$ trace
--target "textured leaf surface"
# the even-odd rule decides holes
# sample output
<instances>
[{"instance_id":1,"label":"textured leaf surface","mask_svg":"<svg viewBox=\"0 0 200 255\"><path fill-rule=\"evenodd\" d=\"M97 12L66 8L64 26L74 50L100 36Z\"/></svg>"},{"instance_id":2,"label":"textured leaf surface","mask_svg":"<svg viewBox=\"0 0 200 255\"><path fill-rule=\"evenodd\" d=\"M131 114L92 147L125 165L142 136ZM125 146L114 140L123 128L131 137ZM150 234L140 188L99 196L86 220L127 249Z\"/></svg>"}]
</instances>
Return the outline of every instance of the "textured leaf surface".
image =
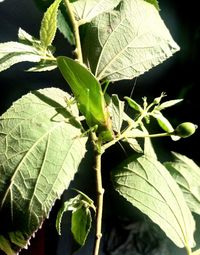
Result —
<instances>
[{"instance_id":1,"label":"textured leaf surface","mask_svg":"<svg viewBox=\"0 0 200 255\"><path fill-rule=\"evenodd\" d=\"M186 201L191 211L196 212L194 213L200 214L200 169L198 165L196 165L194 161L185 156L178 153L173 152L173 155L175 160L172 162L167 162L165 163L165 167L169 170L175 180L179 185L183 192Z\"/></svg>"},{"instance_id":2,"label":"textured leaf surface","mask_svg":"<svg viewBox=\"0 0 200 255\"><path fill-rule=\"evenodd\" d=\"M35 66L28 69L27 71L32 72L38 72L51 71L57 68L57 61L42 61L40 62Z\"/></svg>"},{"instance_id":3,"label":"textured leaf surface","mask_svg":"<svg viewBox=\"0 0 200 255\"><path fill-rule=\"evenodd\" d=\"M74 36L72 30L69 25L67 21L66 13L65 10L61 11L62 10L58 10L57 23L58 28L59 30L72 46L73 44L74 46L75 42Z\"/></svg>"},{"instance_id":4,"label":"textured leaf surface","mask_svg":"<svg viewBox=\"0 0 200 255\"><path fill-rule=\"evenodd\" d=\"M154 158L156 161L157 157L157 153L156 155L152 142L152 141L150 137L148 137L149 133L145 126L143 124L142 128L143 132L147 135L146 136L144 139L144 154L149 157L152 158Z\"/></svg>"},{"instance_id":5,"label":"textured leaf surface","mask_svg":"<svg viewBox=\"0 0 200 255\"><path fill-rule=\"evenodd\" d=\"M9 42L5 43L0 43L0 72L5 70L17 63L24 62L22 61L35 62L39 62L41 58L39 53L34 47L20 43L16 42Z\"/></svg>"},{"instance_id":6,"label":"textured leaf surface","mask_svg":"<svg viewBox=\"0 0 200 255\"><path fill-rule=\"evenodd\" d=\"M76 197L72 198L65 202L59 211L57 216L56 223L56 227L59 234L61 235L61 226L63 215L64 213L68 211L72 211L71 224L71 230L73 234L74 238L77 242L79 245L83 246L85 242L91 227L92 219L90 209L91 208L95 211L97 210L96 209L92 200L85 194L80 191L77 190L79 194Z\"/></svg>"},{"instance_id":7,"label":"textured leaf surface","mask_svg":"<svg viewBox=\"0 0 200 255\"><path fill-rule=\"evenodd\" d=\"M52 44L53 41L56 33L57 27L57 17L59 5L61 1L62 0L55 0L53 4L49 7L45 13L41 23L40 34L40 38L41 42L44 47L47 47Z\"/></svg>"},{"instance_id":8,"label":"textured leaf surface","mask_svg":"<svg viewBox=\"0 0 200 255\"><path fill-rule=\"evenodd\" d=\"M151 220L158 224L160 227L175 244L180 247L188 246L193 247L194 245L193 233L195 229L195 223L188 207L187 206L182 193L174 180L165 167L155 159L144 156L136 158L131 158L124 162L114 171L112 176L115 188L118 192L134 206L135 206L151 218Z\"/></svg>"},{"instance_id":9,"label":"textured leaf surface","mask_svg":"<svg viewBox=\"0 0 200 255\"><path fill-rule=\"evenodd\" d=\"M24 30L21 28L19 28L18 32L18 36L19 42L24 44L31 45L31 46L34 45L40 46L41 42L37 39L33 37L33 36L29 34Z\"/></svg>"},{"instance_id":10,"label":"textured leaf surface","mask_svg":"<svg viewBox=\"0 0 200 255\"><path fill-rule=\"evenodd\" d=\"M85 153L85 148L86 138L81 136L80 124L75 119L72 115L77 116L78 110L74 103L67 111L65 100L71 98L67 93L55 88L51 88L33 92L28 94L17 101L13 105L0 119L0 210L1 215L0 224L0 237L8 239L11 247L14 251L24 247L30 237L41 225L45 218L47 218L52 207L56 199L60 197L73 178Z\"/></svg>"},{"instance_id":11,"label":"textured leaf surface","mask_svg":"<svg viewBox=\"0 0 200 255\"><path fill-rule=\"evenodd\" d=\"M101 128L105 129L109 129L109 125L108 120L109 118L105 103L104 96L99 83L93 75L93 74L89 72L86 68L79 64L78 62L66 57L58 57L57 61L59 69L60 69L63 76L66 80L71 88L79 104L79 108L81 112L85 117L88 125L91 127L97 125Z\"/></svg>"},{"instance_id":12,"label":"textured leaf surface","mask_svg":"<svg viewBox=\"0 0 200 255\"><path fill-rule=\"evenodd\" d=\"M120 133L122 125L124 118L124 102L119 99L117 95L113 94L110 101L109 106L109 110L110 114L112 117L112 124L113 130L117 132L118 133Z\"/></svg>"},{"instance_id":13,"label":"textured leaf surface","mask_svg":"<svg viewBox=\"0 0 200 255\"><path fill-rule=\"evenodd\" d=\"M92 220L90 209L87 207L82 206L76 210L72 213L72 224L71 229L74 237L77 242L78 243L82 246L84 245L89 232L91 228L91 224Z\"/></svg>"},{"instance_id":14,"label":"textured leaf surface","mask_svg":"<svg viewBox=\"0 0 200 255\"><path fill-rule=\"evenodd\" d=\"M77 207L80 207L81 201L81 196L79 195L75 196L77 197L72 198L67 201L65 201L65 202L60 209L57 215L56 224L56 228L59 235L61 235L61 229L63 214L68 211L73 211L77 209Z\"/></svg>"},{"instance_id":15,"label":"textured leaf surface","mask_svg":"<svg viewBox=\"0 0 200 255\"><path fill-rule=\"evenodd\" d=\"M95 17L104 12L107 12L111 10L119 4L120 0L80 0L82 1L77 1L73 2L73 5L76 18L79 22L80 19L82 22L88 22L92 20Z\"/></svg>"},{"instance_id":16,"label":"textured leaf surface","mask_svg":"<svg viewBox=\"0 0 200 255\"><path fill-rule=\"evenodd\" d=\"M172 38L168 30L160 17L158 12L153 5L141 0L124 0L115 10L109 13L104 13L95 18L88 26L84 40L83 45L84 61L99 80L106 78L107 80L114 81L124 79L131 79L143 73L153 67L159 64L176 52L179 48Z\"/></svg>"},{"instance_id":17,"label":"textured leaf surface","mask_svg":"<svg viewBox=\"0 0 200 255\"><path fill-rule=\"evenodd\" d=\"M139 153L143 153L143 150L138 142L135 138L131 137L125 137L125 139L123 139L123 141L128 143L133 150Z\"/></svg>"}]
</instances>

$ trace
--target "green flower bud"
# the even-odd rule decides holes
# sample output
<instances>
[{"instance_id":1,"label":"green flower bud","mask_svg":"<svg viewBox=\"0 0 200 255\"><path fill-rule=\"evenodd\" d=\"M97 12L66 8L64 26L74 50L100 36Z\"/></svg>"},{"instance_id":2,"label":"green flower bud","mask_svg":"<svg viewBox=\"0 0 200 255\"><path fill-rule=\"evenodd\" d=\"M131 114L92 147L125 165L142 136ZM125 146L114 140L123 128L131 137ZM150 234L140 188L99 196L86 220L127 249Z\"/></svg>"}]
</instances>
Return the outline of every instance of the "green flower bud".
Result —
<instances>
[{"instance_id":1,"label":"green flower bud","mask_svg":"<svg viewBox=\"0 0 200 255\"><path fill-rule=\"evenodd\" d=\"M141 106L131 98L126 96L125 95L124 99L127 100L128 103L130 107L139 112L142 113L143 110Z\"/></svg>"},{"instance_id":2,"label":"green flower bud","mask_svg":"<svg viewBox=\"0 0 200 255\"><path fill-rule=\"evenodd\" d=\"M186 122L182 123L176 127L175 132L174 130L175 135L179 136L183 138L189 137L190 136L195 133L196 129L197 129L197 125L194 124L190 122Z\"/></svg>"},{"instance_id":3,"label":"green flower bud","mask_svg":"<svg viewBox=\"0 0 200 255\"><path fill-rule=\"evenodd\" d=\"M162 92L160 97L156 97L153 102L153 104L160 104L161 99L166 96L165 92Z\"/></svg>"}]
</instances>

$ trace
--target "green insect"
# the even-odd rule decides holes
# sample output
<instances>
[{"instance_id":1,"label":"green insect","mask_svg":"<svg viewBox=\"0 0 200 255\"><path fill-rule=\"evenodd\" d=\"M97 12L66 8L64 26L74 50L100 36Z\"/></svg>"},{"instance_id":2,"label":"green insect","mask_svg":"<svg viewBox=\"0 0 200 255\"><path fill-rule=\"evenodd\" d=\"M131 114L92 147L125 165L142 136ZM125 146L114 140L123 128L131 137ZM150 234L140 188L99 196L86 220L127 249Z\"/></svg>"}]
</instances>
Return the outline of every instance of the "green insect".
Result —
<instances>
[{"instance_id":1,"label":"green insect","mask_svg":"<svg viewBox=\"0 0 200 255\"><path fill-rule=\"evenodd\" d=\"M113 134L110 117L107 109L105 100L103 92L100 84L93 74L82 65L76 61L67 57L58 57L57 62L60 70L63 76L68 83L73 93L78 104L79 109L85 118L87 125L91 128L97 125L97 132L103 141L108 141L113 139Z\"/></svg>"}]
</instances>

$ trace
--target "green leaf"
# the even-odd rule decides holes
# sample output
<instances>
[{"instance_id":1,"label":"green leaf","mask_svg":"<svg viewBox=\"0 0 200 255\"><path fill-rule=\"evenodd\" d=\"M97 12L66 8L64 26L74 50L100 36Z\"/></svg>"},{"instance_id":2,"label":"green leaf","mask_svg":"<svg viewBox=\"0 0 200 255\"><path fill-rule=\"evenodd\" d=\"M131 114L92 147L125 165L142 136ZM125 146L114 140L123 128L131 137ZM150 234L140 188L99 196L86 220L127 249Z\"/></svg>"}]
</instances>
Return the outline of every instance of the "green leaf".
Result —
<instances>
[{"instance_id":1,"label":"green leaf","mask_svg":"<svg viewBox=\"0 0 200 255\"><path fill-rule=\"evenodd\" d=\"M4 237L1 235L0 236L0 250L4 252L5 254L10 255L15 255L15 252L11 249L9 241Z\"/></svg>"},{"instance_id":2,"label":"green leaf","mask_svg":"<svg viewBox=\"0 0 200 255\"><path fill-rule=\"evenodd\" d=\"M143 151L140 145L136 139L132 137L124 137L126 138L122 140L125 142L128 142L131 148L138 153L143 153Z\"/></svg>"},{"instance_id":3,"label":"green leaf","mask_svg":"<svg viewBox=\"0 0 200 255\"><path fill-rule=\"evenodd\" d=\"M57 62L60 70L63 76L68 83L75 97L79 104L79 108L81 112L85 117L88 125L91 127L98 125L101 131L110 131L110 127L109 118L108 112L106 108L104 97L101 87L99 83L96 79L85 67L81 65L77 62L67 57L58 57Z\"/></svg>"},{"instance_id":4,"label":"green leaf","mask_svg":"<svg viewBox=\"0 0 200 255\"><path fill-rule=\"evenodd\" d=\"M180 48L178 46L173 40L169 32L154 6L142 0L123 0L119 6L116 9L109 13L104 13L95 18L88 26L82 45L85 64L90 67L92 72L98 80L106 79L112 81L127 79L131 79L138 76L153 67L161 63L168 58Z\"/></svg>"},{"instance_id":5,"label":"green leaf","mask_svg":"<svg viewBox=\"0 0 200 255\"><path fill-rule=\"evenodd\" d=\"M26 71L33 72L38 72L51 71L57 68L57 62L55 61L42 61L40 62L35 66L31 68L30 68Z\"/></svg>"},{"instance_id":6,"label":"green leaf","mask_svg":"<svg viewBox=\"0 0 200 255\"><path fill-rule=\"evenodd\" d=\"M159 4L157 0L144 0L147 2L153 5L154 5L155 8L159 11L160 11Z\"/></svg>"},{"instance_id":7,"label":"green leaf","mask_svg":"<svg viewBox=\"0 0 200 255\"><path fill-rule=\"evenodd\" d=\"M76 20L81 21L81 23L84 23L89 22L95 17L104 12L107 12L112 10L119 4L120 0L83 0L81 1L75 1L72 3L74 8L74 12L75 14Z\"/></svg>"},{"instance_id":8,"label":"green leaf","mask_svg":"<svg viewBox=\"0 0 200 255\"><path fill-rule=\"evenodd\" d=\"M71 45L74 45L75 43L75 41L73 33L67 21L67 18L65 16L68 14L62 13L65 11L58 10L57 23L58 28L60 32L61 32Z\"/></svg>"},{"instance_id":9,"label":"green leaf","mask_svg":"<svg viewBox=\"0 0 200 255\"><path fill-rule=\"evenodd\" d=\"M184 100L182 99L178 99L174 100L170 100L163 103L156 107L156 109L160 111L166 108L173 106L178 103Z\"/></svg>"},{"instance_id":10,"label":"green leaf","mask_svg":"<svg viewBox=\"0 0 200 255\"><path fill-rule=\"evenodd\" d=\"M83 158L86 151L85 147L87 139L86 137L82 137L81 126L76 119L78 111L75 103L67 108L66 100L70 99L70 95L59 89L52 88L34 91L26 95L14 103L0 118L0 174L1 178L0 185L0 204L1 216L0 223L1 227L0 231L0 235L7 239L14 254L24 246L24 242L28 243L30 238L48 216L53 205L70 183L78 169L80 163ZM13 246L12 243L16 238L18 243ZM9 237L5 234L9 231ZM18 237L13 239L13 235Z\"/></svg>"},{"instance_id":11,"label":"green leaf","mask_svg":"<svg viewBox=\"0 0 200 255\"><path fill-rule=\"evenodd\" d=\"M146 156L141 156L139 157L131 157L125 161L113 172L112 177L115 189L127 200L134 206L150 217L150 219L160 226L160 227L175 244L180 247L193 247L195 243L193 238L193 234L195 229L195 223L191 213L185 201L182 193L178 186L166 168L157 160Z\"/></svg>"},{"instance_id":12,"label":"green leaf","mask_svg":"<svg viewBox=\"0 0 200 255\"><path fill-rule=\"evenodd\" d=\"M89 232L91 228L91 224L92 220L91 213L89 208L84 206L82 206L76 210L72 213L72 223L71 230L73 234L74 238L77 242L79 244L82 246L84 245Z\"/></svg>"},{"instance_id":13,"label":"green leaf","mask_svg":"<svg viewBox=\"0 0 200 255\"><path fill-rule=\"evenodd\" d=\"M16 42L7 42L5 43L0 43L0 72L5 70L9 68L14 64L26 61L31 62L39 62L41 58L40 54L37 50L37 49L31 46Z\"/></svg>"},{"instance_id":14,"label":"green leaf","mask_svg":"<svg viewBox=\"0 0 200 255\"><path fill-rule=\"evenodd\" d=\"M149 133L145 126L143 125L142 124L142 128L143 132L147 135L146 136L144 139L144 155L149 156L147 157L151 157L151 158L156 160L157 158L157 156L155 152L154 148L152 144L151 138L147 136L149 135Z\"/></svg>"},{"instance_id":15,"label":"green leaf","mask_svg":"<svg viewBox=\"0 0 200 255\"><path fill-rule=\"evenodd\" d=\"M187 157L178 153L173 152L174 160L173 162L168 162L164 163L165 167L169 170L171 174L182 190L186 201L191 211L196 212L194 213L200 214L200 169L199 167L194 161Z\"/></svg>"},{"instance_id":16,"label":"green leaf","mask_svg":"<svg viewBox=\"0 0 200 255\"><path fill-rule=\"evenodd\" d=\"M77 197L72 198L65 202L59 211L56 219L56 228L59 235L61 235L61 226L63 215L65 212L69 211L73 211L77 209L79 207L80 207L81 200L81 196L79 195L75 196Z\"/></svg>"},{"instance_id":17,"label":"green leaf","mask_svg":"<svg viewBox=\"0 0 200 255\"><path fill-rule=\"evenodd\" d=\"M33 45L40 46L41 42L37 39L33 37L33 36L29 34L21 28L19 28L18 32L18 36L19 42L25 44L33 46Z\"/></svg>"},{"instance_id":18,"label":"green leaf","mask_svg":"<svg viewBox=\"0 0 200 255\"><path fill-rule=\"evenodd\" d=\"M44 53L44 49L42 48L41 41L38 40L29 34L25 31L23 29L19 28L18 34L19 42L23 44L23 45L27 45L32 46L35 51L39 53L37 54L41 56L39 63L35 66L31 68L30 68L26 71L37 72L50 71L56 68L57 68L57 62L55 58L53 57L52 53L54 50L53 46L51 49L49 46L49 49L45 51L45 56Z\"/></svg>"},{"instance_id":19,"label":"green leaf","mask_svg":"<svg viewBox=\"0 0 200 255\"><path fill-rule=\"evenodd\" d=\"M120 100L119 99L117 95L113 94L110 101L109 106L108 105L109 112L112 118L112 127L115 132L120 133L122 125L124 118L124 102Z\"/></svg>"},{"instance_id":20,"label":"green leaf","mask_svg":"<svg viewBox=\"0 0 200 255\"><path fill-rule=\"evenodd\" d=\"M55 37L56 32L57 28L57 16L58 10L61 0L55 0L47 10L44 15L41 23L40 34L40 40L42 45L46 48L51 45Z\"/></svg>"},{"instance_id":21,"label":"green leaf","mask_svg":"<svg viewBox=\"0 0 200 255\"><path fill-rule=\"evenodd\" d=\"M164 117L162 113L159 111L155 110L151 113L151 117L152 115L157 121L160 127L169 134L174 132L174 129L171 124L168 120L168 119ZM177 135L171 135L172 140L176 141L180 139L181 138Z\"/></svg>"},{"instance_id":22,"label":"green leaf","mask_svg":"<svg viewBox=\"0 0 200 255\"><path fill-rule=\"evenodd\" d=\"M151 114L151 116L153 116L157 121L159 125L162 129L168 133L172 133L174 130L174 129L169 121L165 118L161 112L157 111L153 111Z\"/></svg>"},{"instance_id":23,"label":"green leaf","mask_svg":"<svg viewBox=\"0 0 200 255\"><path fill-rule=\"evenodd\" d=\"M74 238L81 246L84 245L86 239L91 227L92 218L91 217L90 208L94 209L94 212L96 209L94 203L88 196L80 191L76 190L76 191L80 194L73 198L72 198L65 202L61 209L59 210L56 221L56 227L59 234L61 235L61 225L63 214L68 211L72 211L71 228Z\"/></svg>"},{"instance_id":24,"label":"green leaf","mask_svg":"<svg viewBox=\"0 0 200 255\"><path fill-rule=\"evenodd\" d=\"M94 205L94 201L93 200L88 197L90 196L88 196L84 193L79 190L75 189L72 190L75 190L80 196L81 200L83 203L84 204L88 206L89 207L93 208L94 211L96 211L96 207Z\"/></svg>"},{"instance_id":25,"label":"green leaf","mask_svg":"<svg viewBox=\"0 0 200 255\"><path fill-rule=\"evenodd\" d=\"M137 140L136 137L142 137L146 134L145 133L141 131L141 130L137 128L134 128L128 131L126 131L126 135L122 141L125 142L129 143L130 147L134 150L139 153L143 153L143 150Z\"/></svg>"}]
</instances>

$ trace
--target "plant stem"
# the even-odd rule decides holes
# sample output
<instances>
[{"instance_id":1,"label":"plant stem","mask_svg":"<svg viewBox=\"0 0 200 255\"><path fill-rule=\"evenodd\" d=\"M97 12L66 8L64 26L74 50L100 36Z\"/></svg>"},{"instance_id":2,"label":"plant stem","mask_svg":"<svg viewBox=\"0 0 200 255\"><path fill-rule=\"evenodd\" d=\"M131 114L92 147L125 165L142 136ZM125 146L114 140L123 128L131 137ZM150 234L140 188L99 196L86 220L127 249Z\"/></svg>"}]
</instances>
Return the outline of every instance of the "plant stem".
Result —
<instances>
[{"instance_id":1,"label":"plant stem","mask_svg":"<svg viewBox=\"0 0 200 255\"><path fill-rule=\"evenodd\" d=\"M192 252L190 247L188 246L184 247L186 248L187 255L192 255Z\"/></svg>"},{"instance_id":2,"label":"plant stem","mask_svg":"<svg viewBox=\"0 0 200 255\"><path fill-rule=\"evenodd\" d=\"M71 22L73 28L73 32L75 39L76 48L74 52L76 56L76 58L80 64L83 64L83 60L82 53L81 45L79 31L79 24L77 20L75 18L73 11L73 7L71 3L70 4L69 0L64 0L64 2L66 6Z\"/></svg>"},{"instance_id":3,"label":"plant stem","mask_svg":"<svg viewBox=\"0 0 200 255\"><path fill-rule=\"evenodd\" d=\"M104 151L119 141L125 138L129 138L129 136L125 135L128 133L127 130L120 135L118 137L102 146L102 150L104 150ZM130 138L147 138L147 137L151 138L164 137L171 136L171 134L169 133L160 133L156 134L149 134L133 135L135 136Z\"/></svg>"},{"instance_id":4,"label":"plant stem","mask_svg":"<svg viewBox=\"0 0 200 255\"><path fill-rule=\"evenodd\" d=\"M100 245L102 234L102 223L103 205L103 200L104 190L102 184L101 165L101 155L102 157L101 148L101 144L99 144L97 140L95 143L94 137L94 135L92 139L93 141L95 152L95 165L94 169L96 174L96 190L97 194L96 209L96 231L95 242L94 246L93 255L98 255L99 253Z\"/></svg>"}]
</instances>

